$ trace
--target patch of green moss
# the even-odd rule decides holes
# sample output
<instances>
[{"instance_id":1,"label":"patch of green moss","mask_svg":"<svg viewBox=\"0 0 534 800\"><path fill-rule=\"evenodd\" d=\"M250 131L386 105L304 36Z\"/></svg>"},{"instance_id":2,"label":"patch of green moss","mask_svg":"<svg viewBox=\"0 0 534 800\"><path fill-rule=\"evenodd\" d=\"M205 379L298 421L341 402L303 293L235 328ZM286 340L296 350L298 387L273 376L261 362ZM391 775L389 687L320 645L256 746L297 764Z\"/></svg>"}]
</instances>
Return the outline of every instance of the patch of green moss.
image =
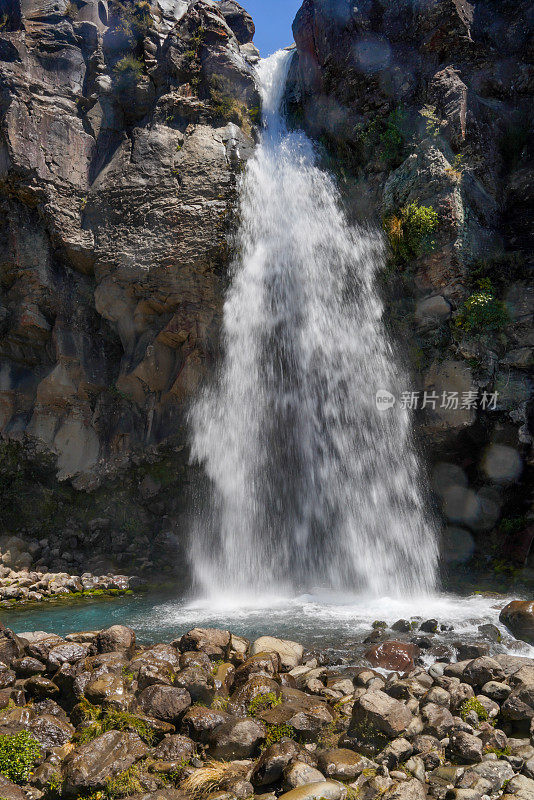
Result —
<instances>
[{"instance_id":1,"label":"patch of green moss","mask_svg":"<svg viewBox=\"0 0 534 800\"><path fill-rule=\"evenodd\" d=\"M254 717L267 710L281 704L281 699L273 692L269 692L264 694L260 694L253 698L253 699L248 706L246 715Z\"/></svg>"},{"instance_id":2,"label":"patch of green moss","mask_svg":"<svg viewBox=\"0 0 534 800\"><path fill-rule=\"evenodd\" d=\"M284 739L292 739L295 735L295 731L293 727L286 723L281 723L277 724L267 724L267 730L265 742L265 748Z\"/></svg>"},{"instance_id":3,"label":"patch of green moss","mask_svg":"<svg viewBox=\"0 0 534 800\"><path fill-rule=\"evenodd\" d=\"M123 731L135 731L147 745L154 745L156 738L156 734L145 721L134 714L128 712L111 709L106 710L92 704L84 698L80 703L78 707L85 722L93 723L78 730L74 738L78 744L85 744L97 738L104 733L112 730Z\"/></svg>"},{"instance_id":4,"label":"patch of green moss","mask_svg":"<svg viewBox=\"0 0 534 800\"><path fill-rule=\"evenodd\" d=\"M465 722L469 713L473 711L477 714L479 721L488 721L488 712L477 698L473 697L464 701L460 707L459 712L461 719Z\"/></svg>"},{"instance_id":5,"label":"patch of green moss","mask_svg":"<svg viewBox=\"0 0 534 800\"><path fill-rule=\"evenodd\" d=\"M20 784L26 783L28 779L32 769L41 757L42 751L39 742L26 730L13 734L0 735L0 773L13 782Z\"/></svg>"}]
</instances>

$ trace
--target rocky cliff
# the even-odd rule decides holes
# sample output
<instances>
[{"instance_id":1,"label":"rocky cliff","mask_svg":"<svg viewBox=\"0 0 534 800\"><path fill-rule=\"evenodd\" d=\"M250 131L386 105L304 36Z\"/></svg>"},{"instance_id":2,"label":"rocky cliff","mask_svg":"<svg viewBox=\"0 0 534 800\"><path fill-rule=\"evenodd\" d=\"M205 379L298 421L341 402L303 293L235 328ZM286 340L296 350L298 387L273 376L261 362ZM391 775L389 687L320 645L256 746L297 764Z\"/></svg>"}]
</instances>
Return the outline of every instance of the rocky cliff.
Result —
<instances>
[{"instance_id":1,"label":"rocky cliff","mask_svg":"<svg viewBox=\"0 0 534 800\"><path fill-rule=\"evenodd\" d=\"M0 489L2 493L2 533L23 535L33 559L72 568L98 550L125 564L140 550L146 565L162 551L178 515L183 491L183 422L187 401L215 354L237 174L252 145L260 108L253 67L257 57L252 19L232 0L218 4L209 0L0 0ZM7 538L0 547L7 565L28 562L28 548Z\"/></svg>"},{"instance_id":2,"label":"rocky cliff","mask_svg":"<svg viewBox=\"0 0 534 800\"><path fill-rule=\"evenodd\" d=\"M389 244L388 265L382 277L389 323L412 367L412 378L405 390L419 392L419 437L433 466L432 483L436 508L448 521L444 554L455 566L469 559L476 547L480 562L501 571L511 559L513 575L533 576L525 569L534 536L532 482L534 299L532 263L533 176L532 165L533 54L534 4L501 0L361 0L305 0L293 24L297 51L288 88L288 104L295 125L303 125L322 143L325 162L339 174L348 210L355 218L381 224ZM442 392L457 393L458 406L441 407ZM478 407L461 402L470 393L479 398ZM438 397L421 409L425 391ZM495 408L481 400L499 393Z\"/></svg>"}]
</instances>

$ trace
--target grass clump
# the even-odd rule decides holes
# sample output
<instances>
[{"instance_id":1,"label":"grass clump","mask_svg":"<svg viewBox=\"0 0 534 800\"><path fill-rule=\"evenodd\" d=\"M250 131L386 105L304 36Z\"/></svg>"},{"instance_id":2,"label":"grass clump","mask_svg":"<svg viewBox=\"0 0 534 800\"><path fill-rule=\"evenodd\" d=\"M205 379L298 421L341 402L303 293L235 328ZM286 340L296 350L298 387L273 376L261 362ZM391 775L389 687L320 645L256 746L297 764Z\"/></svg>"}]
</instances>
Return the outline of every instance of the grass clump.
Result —
<instances>
[{"instance_id":1,"label":"grass clump","mask_svg":"<svg viewBox=\"0 0 534 800\"><path fill-rule=\"evenodd\" d=\"M383 221L383 226L388 239L394 262L398 264L402 264L420 256L423 252L427 252L433 249L435 243L432 236L438 226L439 219L436 211L431 207L423 206L413 202L403 208L399 213L386 216Z\"/></svg>"},{"instance_id":2,"label":"grass clump","mask_svg":"<svg viewBox=\"0 0 534 800\"><path fill-rule=\"evenodd\" d=\"M201 767L196 769L182 782L180 787L182 791L194 800L202 800L210 794L222 788L222 785L224 781L232 771L232 764L227 762L221 761L211 760Z\"/></svg>"},{"instance_id":3,"label":"grass clump","mask_svg":"<svg viewBox=\"0 0 534 800\"><path fill-rule=\"evenodd\" d=\"M133 80L137 81L142 75L144 71L144 63L131 54L128 54L119 60L115 65L113 69L116 78L119 82Z\"/></svg>"},{"instance_id":4,"label":"grass clump","mask_svg":"<svg viewBox=\"0 0 534 800\"><path fill-rule=\"evenodd\" d=\"M84 699L79 705L83 721L88 724L76 732L75 739L78 744L85 744L92 741L110 730L124 731L135 731L146 744L151 745L155 744L156 734L143 719L129 712L111 709L105 710L93 705Z\"/></svg>"},{"instance_id":5,"label":"grass clump","mask_svg":"<svg viewBox=\"0 0 534 800\"><path fill-rule=\"evenodd\" d=\"M253 698L253 699L248 706L246 715L254 717L267 710L281 704L281 698L277 697L274 692L269 692L264 694L260 694Z\"/></svg>"},{"instance_id":6,"label":"grass clump","mask_svg":"<svg viewBox=\"0 0 534 800\"><path fill-rule=\"evenodd\" d=\"M487 280L479 281L479 291L474 292L465 302L455 321L456 326L466 332L484 332L501 330L510 319L505 304L495 296L491 282Z\"/></svg>"},{"instance_id":7,"label":"grass clump","mask_svg":"<svg viewBox=\"0 0 534 800\"><path fill-rule=\"evenodd\" d=\"M41 757L42 753L41 747L36 739L26 730L13 734L0 735L0 773L13 782L21 784L26 783L33 767Z\"/></svg>"},{"instance_id":8,"label":"grass clump","mask_svg":"<svg viewBox=\"0 0 534 800\"><path fill-rule=\"evenodd\" d=\"M117 798L126 797L143 793L146 789L141 779L142 773L146 766L145 762L141 761L130 767L130 768L114 777L107 780L105 786L105 796L111 800Z\"/></svg>"},{"instance_id":9,"label":"grass clump","mask_svg":"<svg viewBox=\"0 0 534 800\"><path fill-rule=\"evenodd\" d=\"M460 707L459 711L461 719L465 722L469 713L473 711L477 714L479 721L488 721L488 712L477 698L473 697L464 701Z\"/></svg>"}]
</instances>

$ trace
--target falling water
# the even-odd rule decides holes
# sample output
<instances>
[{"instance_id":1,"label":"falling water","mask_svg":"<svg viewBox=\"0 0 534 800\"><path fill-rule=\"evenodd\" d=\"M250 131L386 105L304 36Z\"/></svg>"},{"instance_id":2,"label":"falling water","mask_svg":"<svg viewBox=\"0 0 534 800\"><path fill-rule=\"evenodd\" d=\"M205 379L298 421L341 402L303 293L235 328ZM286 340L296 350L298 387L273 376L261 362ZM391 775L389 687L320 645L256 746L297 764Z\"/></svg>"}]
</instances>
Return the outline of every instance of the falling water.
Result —
<instances>
[{"instance_id":1,"label":"falling water","mask_svg":"<svg viewBox=\"0 0 534 800\"><path fill-rule=\"evenodd\" d=\"M420 593L433 589L437 557L435 533L424 511L418 463L411 441L409 415L397 404L387 411L377 411L375 395L382 388L397 395L404 386L381 320L383 309L374 281L384 259L380 236L346 222L333 178L318 167L313 145L303 132L288 131L280 110L291 54L283 50L260 63L264 124L261 140L241 182L239 248L224 309L224 357L216 381L201 394L191 413L192 457L204 466L210 483L210 501L204 504L191 535L190 559L198 588L206 594L301 591L320 587L385 596Z\"/></svg>"}]
</instances>

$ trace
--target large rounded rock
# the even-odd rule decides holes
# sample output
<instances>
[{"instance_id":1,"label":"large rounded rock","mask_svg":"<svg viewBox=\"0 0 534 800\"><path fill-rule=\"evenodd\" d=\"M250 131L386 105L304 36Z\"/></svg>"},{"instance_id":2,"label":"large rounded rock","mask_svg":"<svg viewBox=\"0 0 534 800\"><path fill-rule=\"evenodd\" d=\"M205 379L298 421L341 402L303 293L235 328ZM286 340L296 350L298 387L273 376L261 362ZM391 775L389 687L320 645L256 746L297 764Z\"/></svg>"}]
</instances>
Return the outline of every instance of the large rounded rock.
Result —
<instances>
[{"instance_id":1,"label":"large rounded rock","mask_svg":"<svg viewBox=\"0 0 534 800\"><path fill-rule=\"evenodd\" d=\"M243 716L247 715L250 705L257 697L269 695L273 695L277 697L280 695L280 686L276 681L263 675L256 675L252 677L232 694L228 706L229 712L237 716Z\"/></svg>"},{"instance_id":2,"label":"large rounded rock","mask_svg":"<svg viewBox=\"0 0 534 800\"><path fill-rule=\"evenodd\" d=\"M62 746L71 739L74 732L74 727L63 719L49 714L44 714L35 718L30 725L30 730L32 734L45 749L49 749Z\"/></svg>"},{"instance_id":3,"label":"large rounded rock","mask_svg":"<svg viewBox=\"0 0 534 800\"><path fill-rule=\"evenodd\" d=\"M155 759L168 762L188 762L195 754L196 750L194 742L186 736L178 734L166 737L158 746L153 753Z\"/></svg>"},{"instance_id":4,"label":"large rounded rock","mask_svg":"<svg viewBox=\"0 0 534 800\"><path fill-rule=\"evenodd\" d=\"M390 738L395 738L404 732L412 720L412 714L405 704L391 697L379 690L372 690L356 700L353 710L351 728L368 725L373 726Z\"/></svg>"},{"instance_id":5,"label":"large rounded rock","mask_svg":"<svg viewBox=\"0 0 534 800\"><path fill-rule=\"evenodd\" d=\"M235 685L238 687L246 683L252 675L262 675L272 678L275 674L279 672L281 666L279 654L275 652L269 653L259 653L249 658L237 668L235 675Z\"/></svg>"},{"instance_id":6,"label":"large rounded rock","mask_svg":"<svg viewBox=\"0 0 534 800\"><path fill-rule=\"evenodd\" d=\"M266 748L254 766L251 779L253 785L258 787L270 785L280 780L284 770L292 761L302 757L301 752L302 748L297 743L292 740L285 740L287 741L276 742Z\"/></svg>"},{"instance_id":7,"label":"large rounded rock","mask_svg":"<svg viewBox=\"0 0 534 800\"><path fill-rule=\"evenodd\" d=\"M186 711L183 717L181 727L182 732L196 741L207 743L213 731L224 723L231 719L231 715L224 711L207 708L203 706L193 706Z\"/></svg>"},{"instance_id":8,"label":"large rounded rock","mask_svg":"<svg viewBox=\"0 0 534 800\"><path fill-rule=\"evenodd\" d=\"M78 797L104 788L107 780L116 775L125 771L137 761L148 754L149 749L136 734L127 732L109 731L88 744L83 745L72 753L66 760L64 768L64 781L63 790L65 795L69 797Z\"/></svg>"},{"instance_id":9,"label":"large rounded rock","mask_svg":"<svg viewBox=\"0 0 534 800\"><path fill-rule=\"evenodd\" d=\"M175 725L179 723L185 710L191 705L191 698L187 690L179 688L161 685L153 685L143 690L138 698L139 707L147 714L156 718Z\"/></svg>"},{"instance_id":10,"label":"large rounded rock","mask_svg":"<svg viewBox=\"0 0 534 800\"><path fill-rule=\"evenodd\" d=\"M99 653L104 653L120 651L132 652L135 647L136 638L133 630L126 626L120 625L114 625L107 629L100 632L96 638L96 645Z\"/></svg>"},{"instance_id":11,"label":"large rounded rock","mask_svg":"<svg viewBox=\"0 0 534 800\"><path fill-rule=\"evenodd\" d=\"M279 796L279 800L320 800L324 798L324 800L343 800L347 795L347 789L343 784L336 781L329 780L325 780L297 787Z\"/></svg>"},{"instance_id":12,"label":"large rounded rock","mask_svg":"<svg viewBox=\"0 0 534 800\"><path fill-rule=\"evenodd\" d=\"M338 780L346 783L354 781L363 771L371 765L371 762L354 751L346 748L333 748L319 753L318 760L318 765L321 770L328 778Z\"/></svg>"},{"instance_id":13,"label":"large rounded rock","mask_svg":"<svg viewBox=\"0 0 534 800\"><path fill-rule=\"evenodd\" d=\"M212 629L194 628L182 636L177 643L181 652L196 651L201 651L207 654L211 658L217 659L223 658L230 643L230 632L226 630Z\"/></svg>"},{"instance_id":14,"label":"large rounded rock","mask_svg":"<svg viewBox=\"0 0 534 800\"><path fill-rule=\"evenodd\" d=\"M266 731L264 726L255 720L248 718L235 718L228 721L214 730L209 739L210 754L217 759L230 760L250 758L258 749L261 742L265 740Z\"/></svg>"},{"instance_id":15,"label":"large rounded rock","mask_svg":"<svg viewBox=\"0 0 534 800\"><path fill-rule=\"evenodd\" d=\"M300 664L304 653L304 647L298 643L288 640L284 640L268 636L263 636L254 641L251 648L251 656L261 653L277 653L280 659L281 666L287 669L292 669Z\"/></svg>"},{"instance_id":16,"label":"large rounded rock","mask_svg":"<svg viewBox=\"0 0 534 800\"><path fill-rule=\"evenodd\" d=\"M305 762L297 761L288 766L284 772L284 778L286 786L293 788L326 780L319 770Z\"/></svg>"},{"instance_id":17,"label":"large rounded rock","mask_svg":"<svg viewBox=\"0 0 534 800\"><path fill-rule=\"evenodd\" d=\"M526 601L516 600L511 602L501 611L499 619L512 633L517 638L534 645L534 601Z\"/></svg>"},{"instance_id":18,"label":"large rounded rock","mask_svg":"<svg viewBox=\"0 0 534 800\"><path fill-rule=\"evenodd\" d=\"M402 642L393 640L380 643L370 648L365 654L365 656L373 666L401 672L407 672L414 669L416 660L420 654L420 649L414 643Z\"/></svg>"}]
</instances>

